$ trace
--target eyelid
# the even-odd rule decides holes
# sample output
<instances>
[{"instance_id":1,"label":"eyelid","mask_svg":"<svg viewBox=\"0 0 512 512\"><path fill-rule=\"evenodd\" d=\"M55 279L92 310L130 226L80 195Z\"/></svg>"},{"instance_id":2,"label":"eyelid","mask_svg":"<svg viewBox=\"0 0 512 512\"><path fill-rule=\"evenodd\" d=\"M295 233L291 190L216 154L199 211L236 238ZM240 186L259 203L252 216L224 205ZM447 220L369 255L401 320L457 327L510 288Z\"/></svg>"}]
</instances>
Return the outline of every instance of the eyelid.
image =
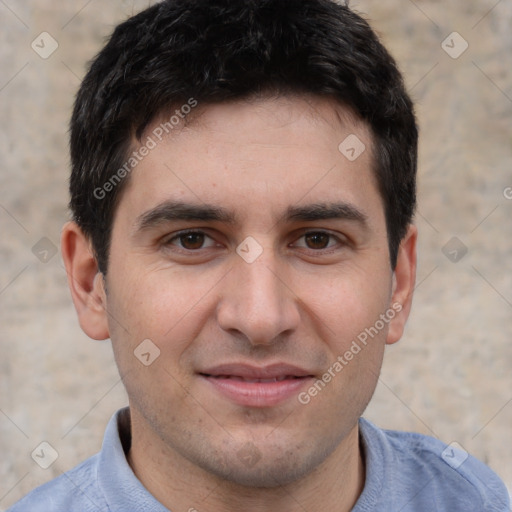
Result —
<instances>
[{"instance_id":1,"label":"eyelid","mask_svg":"<svg viewBox=\"0 0 512 512\"><path fill-rule=\"evenodd\" d=\"M323 234L328 236L336 240L338 246L344 246L350 244L347 238L339 234L336 234L329 230L321 229L304 228L299 231L300 235L297 239L296 237L295 240L298 240L309 234ZM321 249L310 249L306 247L301 247L313 252L318 253L325 251L334 249L337 246L331 246Z\"/></svg>"},{"instance_id":2,"label":"eyelid","mask_svg":"<svg viewBox=\"0 0 512 512\"><path fill-rule=\"evenodd\" d=\"M166 246L171 245L175 246L171 242L179 238L188 234L199 234L211 239L213 241L214 241L213 237L208 234L204 229L198 229L191 228L185 229L171 234L171 235L167 236L162 239L162 245ZM188 253L197 252L205 248L204 247L200 249L195 250L187 249L180 247L176 245L177 248L183 251L190 252Z\"/></svg>"},{"instance_id":3,"label":"eyelid","mask_svg":"<svg viewBox=\"0 0 512 512\"><path fill-rule=\"evenodd\" d=\"M328 230L323 229L303 228L298 233L296 232L294 236L294 241L289 247L296 243L299 240L307 235L314 234L323 234L328 236L332 239L335 239L337 243L336 245L320 249L313 249L306 247L299 247L301 248L316 253L322 253L322 251L330 251L336 248L336 246L345 246L350 243L344 236L340 236ZM177 250L185 252L189 254L196 253L206 249L212 248L214 246L202 247L199 249L187 249L175 244L170 243L177 239L188 234L199 234L204 236L215 242L214 238L208 234L207 230L198 228L190 228L188 229L181 230L163 238L162 245L167 247L167 246L171 245L177 248Z\"/></svg>"}]
</instances>

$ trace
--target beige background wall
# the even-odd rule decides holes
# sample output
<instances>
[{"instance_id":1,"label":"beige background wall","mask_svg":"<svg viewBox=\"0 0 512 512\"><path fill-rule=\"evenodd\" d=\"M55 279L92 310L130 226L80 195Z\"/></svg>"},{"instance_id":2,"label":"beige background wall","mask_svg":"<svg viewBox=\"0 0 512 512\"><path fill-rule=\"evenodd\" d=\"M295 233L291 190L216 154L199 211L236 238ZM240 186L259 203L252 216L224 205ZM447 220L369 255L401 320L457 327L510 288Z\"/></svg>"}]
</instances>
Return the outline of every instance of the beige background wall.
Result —
<instances>
[{"instance_id":1,"label":"beige background wall","mask_svg":"<svg viewBox=\"0 0 512 512\"><path fill-rule=\"evenodd\" d=\"M383 427L418 431L459 443L498 472L512 490L512 200L512 86L512 2L508 0L415 0L358 0L350 4L365 14L398 60L417 105L422 132L419 177L419 270L413 311L404 340L388 349L380 382L366 416ZM67 125L73 98L88 61L117 23L149 4L141 1L0 0L0 170L0 511L34 487L60 474L99 449L105 425L113 412L127 401L115 367L109 342L92 342L79 330L67 285L58 247L61 226L67 218ZM58 451L58 458L48 470L41 469L29 455L44 440ZM59 43L56 51L44 60L31 47L31 42L45 30ZM455 30L470 45L461 56L452 58L464 48L464 41L450 36L442 48L442 42ZM454 263L442 251L452 236L460 241L444 250L450 258L464 257Z\"/></svg>"}]
</instances>

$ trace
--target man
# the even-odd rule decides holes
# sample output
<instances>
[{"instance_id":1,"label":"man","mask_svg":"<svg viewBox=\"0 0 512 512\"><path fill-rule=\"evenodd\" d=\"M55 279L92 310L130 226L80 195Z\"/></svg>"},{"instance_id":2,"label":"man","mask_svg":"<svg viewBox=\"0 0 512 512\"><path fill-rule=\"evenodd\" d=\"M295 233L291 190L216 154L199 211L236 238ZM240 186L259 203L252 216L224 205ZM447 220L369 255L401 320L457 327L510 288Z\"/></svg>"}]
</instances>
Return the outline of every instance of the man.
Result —
<instances>
[{"instance_id":1,"label":"man","mask_svg":"<svg viewBox=\"0 0 512 512\"><path fill-rule=\"evenodd\" d=\"M410 310L416 270L416 229L414 224L417 130L412 105L395 64L365 21L345 7L330 0L283 1L277 0L168 0L153 6L118 26L107 45L93 62L77 96L71 124L71 207L74 219L63 228L61 249L81 327L93 339L111 338L117 364L129 397L129 408L120 411L110 420L101 453L25 497L11 511L303 511L508 511L507 491L497 476L479 461L437 440L417 434L383 431L361 417L376 387L385 345L399 341Z\"/></svg>"}]
</instances>

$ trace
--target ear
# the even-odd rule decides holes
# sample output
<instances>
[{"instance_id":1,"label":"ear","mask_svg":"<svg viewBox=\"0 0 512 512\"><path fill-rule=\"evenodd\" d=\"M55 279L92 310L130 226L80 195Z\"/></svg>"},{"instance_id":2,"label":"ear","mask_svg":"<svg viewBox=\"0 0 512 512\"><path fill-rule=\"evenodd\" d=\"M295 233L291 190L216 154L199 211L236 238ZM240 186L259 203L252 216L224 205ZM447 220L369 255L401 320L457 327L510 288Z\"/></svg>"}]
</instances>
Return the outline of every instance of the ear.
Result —
<instances>
[{"instance_id":1,"label":"ear","mask_svg":"<svg viewBox=\"0 0 512 512\"><path fill-rule=\"evenodd\" d=\"M103 275L99 272L96 260L92 252L90 242L76 223L68 221L63 228L61 238L61 251L67 274L68 283L81 328L88 336L96 340L103 340L109 338L108 323L108 317L106 307L106 298Z\"/></svg>"},{"instance_id":2,"label":"ear","mask_svg":"<svg viewBox=\"0 0 512 512\"><path fill-rule=\"evenodd\" d=\"M391 302L392 309L398 313L395 316L389 323L389 328L386 340L386 344L392 344L398 341L402 336L406 322L409 316L415 284L417 258L416 253L417 231L416 226L410 224L407 232L400 245L397 258L397 263L393 275L393 282Z\"/></svg>"}]
</instances>

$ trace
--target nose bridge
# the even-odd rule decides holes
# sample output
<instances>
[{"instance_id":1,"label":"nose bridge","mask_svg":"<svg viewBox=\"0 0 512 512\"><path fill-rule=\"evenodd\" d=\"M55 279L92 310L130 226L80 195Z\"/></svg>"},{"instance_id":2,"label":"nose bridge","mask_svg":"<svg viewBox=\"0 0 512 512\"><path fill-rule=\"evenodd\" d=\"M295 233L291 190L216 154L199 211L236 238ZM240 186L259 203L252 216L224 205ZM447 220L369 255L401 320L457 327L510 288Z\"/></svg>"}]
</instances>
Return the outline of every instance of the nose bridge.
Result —
<instances>
[{"instance_id":1,"label":"nose bridge","mask_svg":"<svg viewBox=\"0 0 512 512\"><path fill-rule=\"evenodd\" d=\"M236 330L244 334L247 339L253 344L270 344L283 332L294 329L298 325L299 316L293 294L287 286L283 272L283 265L279 264L274 253L271 249L265 249L257 259L249 263L241 257L236 260L233 268L228 276L229 282L225 288L219 305L218 314L219 325L225 330L230 331Z\"/></svg>"}]
</instances>

